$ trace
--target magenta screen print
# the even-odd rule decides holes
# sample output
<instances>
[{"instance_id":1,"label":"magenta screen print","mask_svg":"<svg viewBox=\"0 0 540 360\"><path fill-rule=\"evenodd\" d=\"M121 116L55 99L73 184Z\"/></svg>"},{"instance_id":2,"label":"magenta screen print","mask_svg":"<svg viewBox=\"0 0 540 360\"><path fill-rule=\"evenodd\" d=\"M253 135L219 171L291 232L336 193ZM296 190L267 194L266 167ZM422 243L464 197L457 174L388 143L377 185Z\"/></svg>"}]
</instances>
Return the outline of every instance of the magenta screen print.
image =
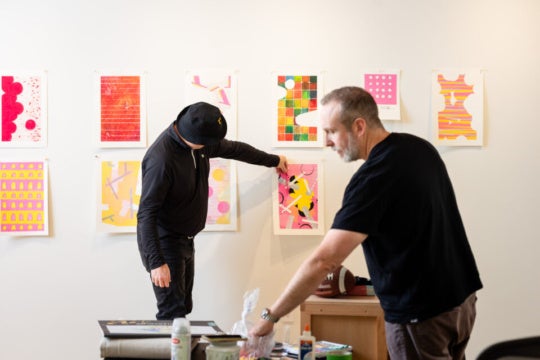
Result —
<instances>
[{"instance_id":1,"label":"magenta screen print","mask_svg":"<svg viewBox=\"0 0 540 360\"><path fill-rule=\"evenodd\" d=\"M369 91L374 98L377 104L381 104L386 105L388 104L395 105L397 101L397 78L396 74L365 74L365 82L366 90Z\"/></svg>"},{"instance_id":2,"label":"magenta screen print","mask_svg":"<svg viewBox=\"0 0 540 360\"><path fill-rule=\"evenodd\" d=\"M31 161L27 162L15 161L8 162L0 162L0 233L12 235L48 235L47 167L45 161Z\"/></svg>"},{"instance_id":3,"label":"magenta screen print","mask_svg":"<svg viewBox=\"0 0 540 360\"><path fill-rule=\"evenodd\" d=\"M304 162L306 163L289 164L287 173L281 173L277 175L277 183L274 201L274 222L275 233L280 234L322 234L323 230L323 226L321 214L321 182L320 182L322 167L319 162Z\"/></svg>"},{"instance_id":4,"label":"magenta screen print","mask_svg":"<svg viewBox=\"0 0 540 360\"><path fill-rule=\"evenodd\" d=\"M46 145L46 133L47 123L45 99L46 93L46 81L44 75L31 75L27 76L15 75L1 75L2 90L1 95L1 110L2 120L0 145L4 147L41 147Z\"/></svg>"},{"instance_id":5,"label":"magenta screen print","mask_svg":"<svg viewBox=\"0 0 540 360\"><path fill-rule=\"evenodd\" d=\"M400 106L399 83L399 71L393 70L385 70L383 71L376 71L364 73L364 89L372 95L378 106L380 120L400 120Z\"/></svg>"}]
</instances>

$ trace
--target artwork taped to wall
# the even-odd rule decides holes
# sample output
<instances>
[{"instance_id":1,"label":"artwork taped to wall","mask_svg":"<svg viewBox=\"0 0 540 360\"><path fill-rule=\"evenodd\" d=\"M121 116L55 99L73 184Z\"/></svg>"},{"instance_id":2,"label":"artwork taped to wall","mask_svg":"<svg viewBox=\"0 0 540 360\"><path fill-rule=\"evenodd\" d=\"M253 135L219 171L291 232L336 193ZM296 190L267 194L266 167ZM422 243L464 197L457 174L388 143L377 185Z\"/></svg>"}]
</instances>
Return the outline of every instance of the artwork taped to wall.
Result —
<instances>
[{"instance_id":1,"label":"artwork taped to wall","mask_svg":"<svg viewBox=\"0 0 540 360\"><path fill-rule=\"evenodd\" d=\"M431 117L432 131L432 140L435 145L456 146L483 146L484 90L483 72L479 69L471 70L436 70L432 72L432 100L431 105L432 113Z\"/></svg>"},{"instance_id":2,"label":"artwork taped to wall","mask_svg":"<svg viewBox=\"0 0 540 360\"><path fill-rule=\"evenodd\" d=\"M289 159L288 173L280 173L274 176L273 187L273 215L274 233L278 235L320 235L324 234L324 211L323 200L324 196L322 183L323 175L323 163L319 160L305 160L301 161L297 160Z\"/></svg>"},{"instance_id":3,"label":"artwork taped to wall","mask_svg":"<svg viewBox=\"0 0 540 360\"><path fill-rule=\"evenodd\" d=\"M208 210L205 227L203 231L237 231L237 202L236 179L236 163L230 159L212 158L210 160L209 191Z\"/></svg>"},{"instance_id":4,"label":"artwork taped to wall","mask_svg":"<svg viewBox=\"0 0 540 360\"><path fill-rule=\"evenodd\" d=\"M227 122L227 131L226 138L232 140L236 140L237 136L237 75L235 71L222 69L203 69L187 71L185 79L185 106L196 102L203 101L218 107L221 111Z\"/></svg>"},{"instance_id":5,"label":"artwork taped to wall","mask_svg":"<svg viewBox=\"0 0 540 360\"><path fill-rule=\"evenodd\" d=\"M1 136L0 147L45 147L47 144L47 126L48 122L47 113L47 77L45 71L31 72L0 72L0 76L2 85L1 90L0 112L2 117Z\"/></svg>"},{"instance_id":6,"label":"artwork taped to wall","mask_svg":"<svg viewBox=\"0 0 540 360\"><path fill-rule=\"evenodd\" d=\"M218 107L227 121L227 139L236 140L237 114L237 73L231 70L221 69L200 69L188 71L185 78L186 96L185 106L202 100ZM236 165L232 160L214 158L210 159L209 192L208 211L204 231L237 231L237 225Z\"/></svg>"},{"instance_id":7,"label":"artwork taped to wall","mask_svg":"<svg viewBox=\"0 0 540 360\"><path fill-rule=\"evenodd\" d=\"M101 154L95 156L97 169L98 179L97 203L96 226L98 232L109 233L129 233L136 232L137 218L137 214L140 202L141 192L141 161L143 154Z\"/></svg>"},{"instance_id":8,"label":"artwork taped to wall","mask_svg":"<svg viewBox=\"0 0 540 360\"><path fill-rule=\"evenodd\" d=\"M97 71L95 75L97 123L98 127L97 136L98 146L104 148L146 147L146 77L144 73L130 72L113 72Z\"/></svg>"},{"instance_id":9,"label":"artwork taped to wall","mask_svg":"<svg viewBox=\"0 0 540 360\"><path fill-rule=\"evenodd\" d=\"M378 105L379 116L381 120L401 120L400 101L400 71L392 69L384 70L372 70L364 72L362 78L363 82L362 87L372 95Z\"/></svg>"},{"instance_id":10,"label":"artwork taped to wall","mask_svg":"<svg viewBox=\"0 0 540 360\"><path fill-rule=\"evenodd\" d=\"M321 147L325 146L324 134L319 117L319 102L323 95L323 75L322 71L312 72L295 72L289 71L279 72L272 72L273 104L273 147Z\"/></svg>"},{"instance_id":11,"label":"artwork taped to wall","mask_svg":"<svg viewBox=\"0 0 540 360\"><path fill-rule=\"evenodd\" d=\"M0 160L0 234L12 236L48 236L48 171L47 160L41 159L37 160L20 161L16 160Z\"/></svg>"}]
</instances>

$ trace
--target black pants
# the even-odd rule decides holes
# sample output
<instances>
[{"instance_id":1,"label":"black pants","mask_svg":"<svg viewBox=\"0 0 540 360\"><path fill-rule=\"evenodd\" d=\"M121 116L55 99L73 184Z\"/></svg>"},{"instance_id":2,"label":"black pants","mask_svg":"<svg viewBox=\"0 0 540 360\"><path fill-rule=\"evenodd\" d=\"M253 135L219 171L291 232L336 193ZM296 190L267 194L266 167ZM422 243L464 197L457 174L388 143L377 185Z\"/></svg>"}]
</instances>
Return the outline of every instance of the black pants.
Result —
<instances>
[{"instance_id":1,"label":"black pants","mask_svg":"<svg viewBox=\"0 0 540 360\"><path fill-rule=\"evenodd\" d=\"M193 306L192 293L194 278L194 265L195 255L193 237L183 237L161 242L162 251L166 262L169 267L171 274L171 282L168 288L164 287L163 288L153 285L153 288L157 302L158 311L156 314L156 319L161 320L171 320L177 317L184 317L192 311Z\"/></svg>"}]
</instances>

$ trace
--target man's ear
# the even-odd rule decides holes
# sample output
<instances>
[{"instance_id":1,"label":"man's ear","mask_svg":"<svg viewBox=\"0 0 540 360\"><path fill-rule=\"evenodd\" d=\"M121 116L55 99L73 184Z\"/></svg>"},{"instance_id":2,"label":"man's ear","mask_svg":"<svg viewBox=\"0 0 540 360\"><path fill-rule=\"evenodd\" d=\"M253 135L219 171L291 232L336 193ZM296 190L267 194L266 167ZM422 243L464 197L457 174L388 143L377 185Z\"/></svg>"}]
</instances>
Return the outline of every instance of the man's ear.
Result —
<instances>
[{"instance_id":1,"label":"man's ear","mask_svg":"<svg viewBox=\"0 0 540 360\"><path fill-rule=\"evenodd\" d=\"M363 135L365 132L367 128L367 125L366 120L360 117L354 120L352 128L358 135Z\"/></svg>"}]
</instances>

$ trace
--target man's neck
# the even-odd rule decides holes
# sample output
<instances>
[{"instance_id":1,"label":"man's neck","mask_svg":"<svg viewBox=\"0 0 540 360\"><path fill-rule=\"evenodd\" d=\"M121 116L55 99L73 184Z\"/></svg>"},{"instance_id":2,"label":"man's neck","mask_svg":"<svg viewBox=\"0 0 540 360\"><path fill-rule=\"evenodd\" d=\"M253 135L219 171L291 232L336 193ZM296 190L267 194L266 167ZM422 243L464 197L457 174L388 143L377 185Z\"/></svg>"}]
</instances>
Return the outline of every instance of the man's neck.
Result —
<instances>
[{"instance_id":1,"label":"man's neck","mask_svg":"<svg viewBox=\"0 0 540 360\"><path fill-rule=\"evenodd\" d=\"M391 133L386 130L387 129L381 128L376 128L368 133L366 140L366 151L365 160L368 158L371 151L374 147L385 139Z\"/></svg>"}]
</instances>

